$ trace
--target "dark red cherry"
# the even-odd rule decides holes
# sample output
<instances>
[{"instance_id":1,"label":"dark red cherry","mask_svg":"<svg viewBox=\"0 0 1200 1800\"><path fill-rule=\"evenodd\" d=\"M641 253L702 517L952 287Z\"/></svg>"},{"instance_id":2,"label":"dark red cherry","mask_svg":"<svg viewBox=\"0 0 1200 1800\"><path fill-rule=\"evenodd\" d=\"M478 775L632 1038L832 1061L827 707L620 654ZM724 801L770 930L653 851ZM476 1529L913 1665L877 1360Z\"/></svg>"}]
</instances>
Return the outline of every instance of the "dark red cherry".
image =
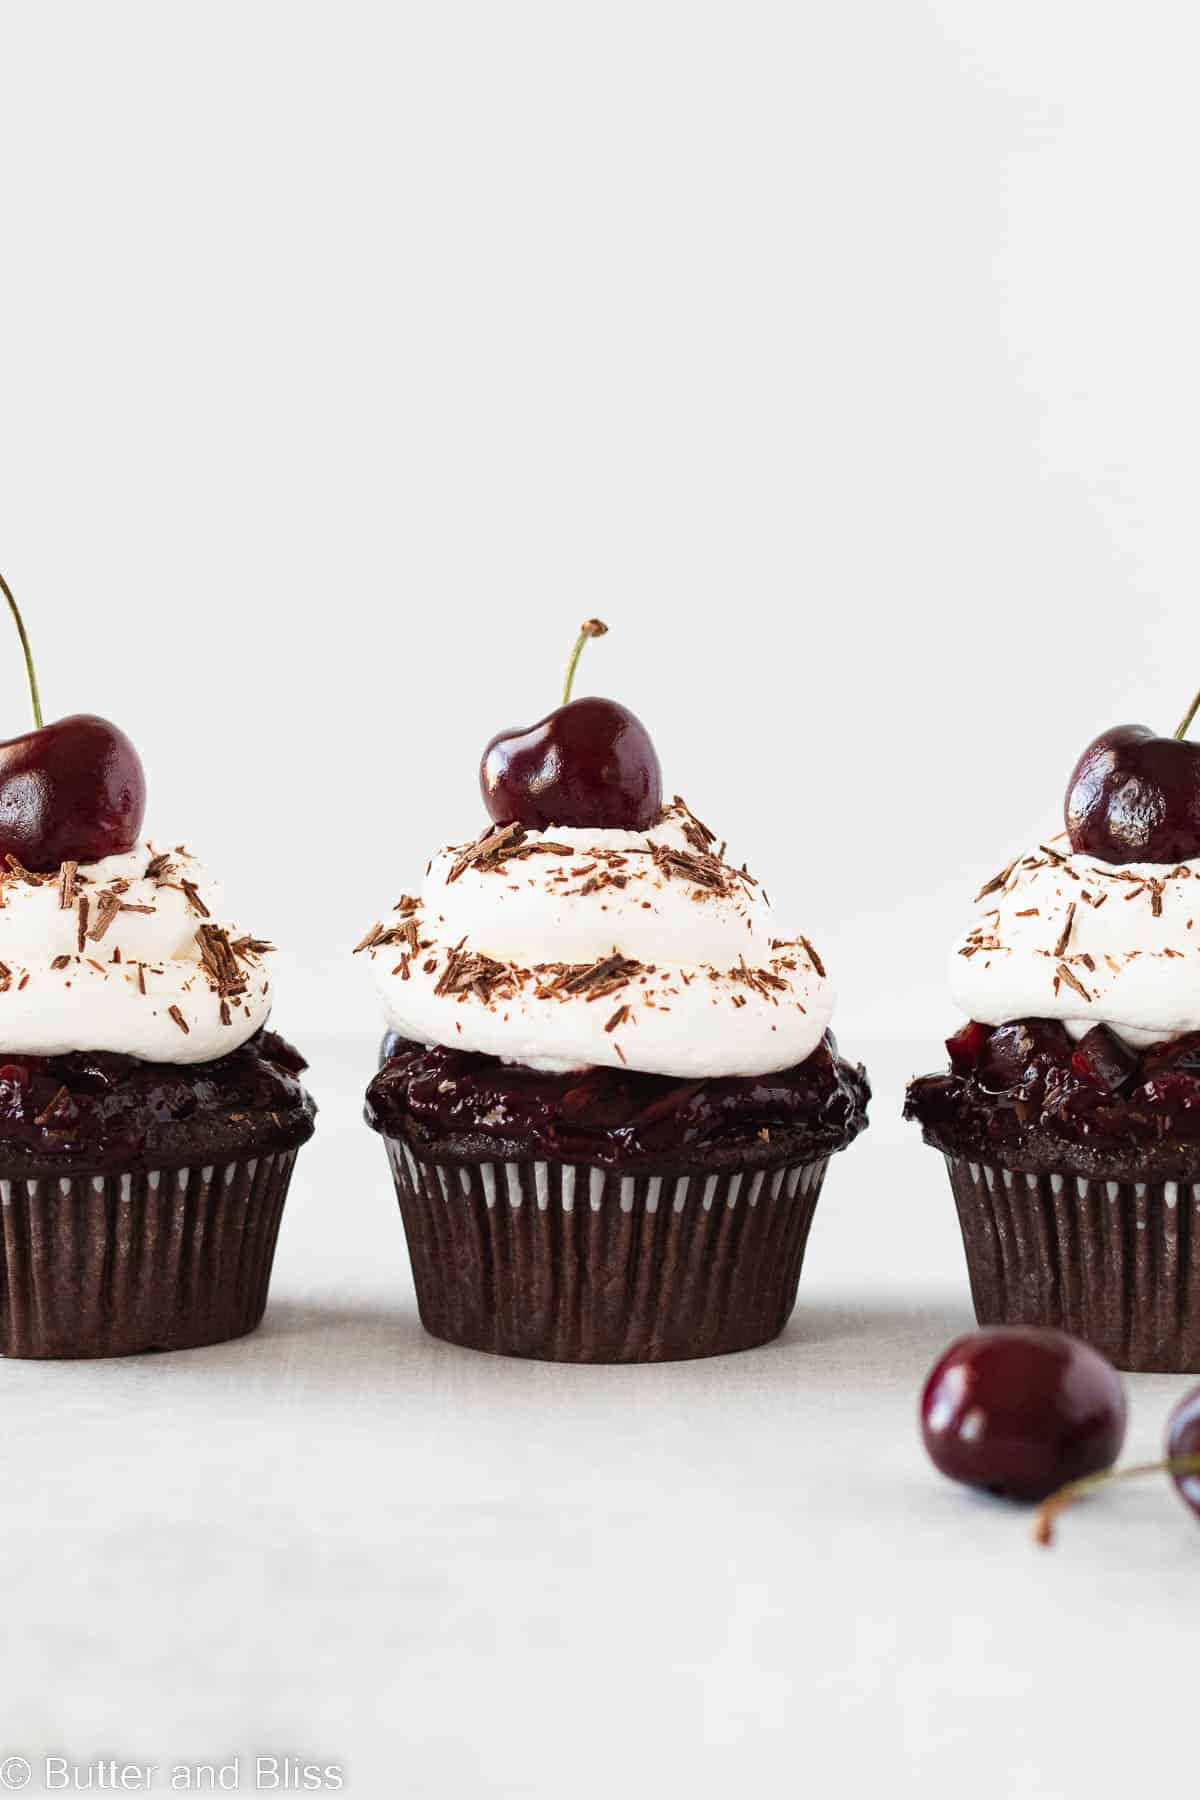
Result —
<instances>
[{"instance_id":1,"label":"dark red cherry","mask_svg":"<svg viewBox=\"0 0 1200 1800\"><path fill-rule=\"evenodd\" d=\"M11 854L30 871L53 872L66 860L90 862L131 849L138 840L145 809L145 777L140 759L130 740L114 724L93 715L73 715L0 744L0 860Z\"/></svg>"},{"instance_id":2,"label":"dark red cherry","mask_svg":"<svg viewBox=\"0 0 1200 1800\"><path fill-rule=\"evenodd\" d=\"M1200 744L1184 740L1193 715L1189 713L1174 737L1163 737L1140 725L1121 725L1101 734L1085 749L1071 777L1065 804L1065 821L1072 849L1111 864L1138 862L1174 864L1200 855Z\"/></svg>"},{"instance_id":3,"label":"dark red cherry","mask_svg":"<svg viewBox=\"0 0 1200 1800\"><path fill-rule=\"evenodd\" d=\"M953 1072L962 1075L972 1073L978 1066L982 1052L991 1033L992 1028L975 1021L969 1021L945 1041Z\"/></svg>"},{"instance_id":4,"label":"dark red cherry","mask_svg":"<svg viewBox=\"0 0 1200 1800\"><path fill-rule=\"evenodd\" d=\"M92 861L131 849L138 840L145 811L145 775L140 759L130 740L113 723L91 714L76 714L44 726L31 652L21 616L6 581L0 575L0 587L15 619L25 655L36 728L18 737L0 742L0 861L11 855L32 872L55 872L64 860Z\"/></svg>"},{"instance_id":5,"label":"dark red cherry","mask_svg":"<svg viewBox=\"0 0 1200 1800\"><path fill-rule=\"evenodd\" d=\"M1077 1075L1108 1094L1119 1094L1133 1088L1141 1067L1138 1057L1104 1025L1096 1025L1079 1040L1071 1056L1071 1067Z\"/></svg>"},{"instance_id":6,"label":"dark red cherry","mask_svg":"<svg viewBox=\"0 0 1200 1800\"><path fill-rule=\"evenodd\" d=\"M1031 1502L1043 1499L1063 1485L1111 1466L1120 1451L1125 1433L1126 1405L1120 1376L1098 1352L1066 1333L1044 1329L1009 1327L972 1332L953 1343L932 1369L921 1397L920 1416L924 1444L936 1467L951 1479L1004 1497Z\"/></svg>"},{"instance_id":7,"label":"dark red cherry","mask_svg":"<svg viewBox=\"0 0 1200 1800\"><path fill-rule=\"evenodd\" d=\"M1064 1026L1056 1021L1034 1018L1009 1022L994 1029L982 1047L977 1066L978 1077L983 1086L995 1092L1005 1092L1028 1080L1044 1077L1052 1067L1066 1067L1072 1055L1072 1042Z\"/></svg>"},{"instance_id":8,"label":"dark red cherry","mask_svg":"<svg viewBox=\"0 0 1200 1800\"><path fill-rule=\"evenodd\" d=\"M569 698L579 654L588 637L603 635L607 628L597 619L584 624L568 668L562 705L532 726L500 732L487 745L480 766L481 791L488 814L496 823L516 822L540 830L561 826L645 830L657 820L662 806L662 771L649 733L633 713L617 702L597 697Z\"/></svg>"},{"instance_id":9,"label":"dark red cherry","mask_svg":"<svg viewBox=\"0 0 1200 1800\"><path fill-rule=\"evenodd\" d=\"M1166 1456L1171 1463L1178 1463L1184 1459L1192 1459L1194 1467L1171 1469L1172 1478L1181 1496L1189 1507L1200 1517L1200 1388L1194 1388L1176 1405L1169 1416L1166 1445Z\"/></svg>"}]
</instances>

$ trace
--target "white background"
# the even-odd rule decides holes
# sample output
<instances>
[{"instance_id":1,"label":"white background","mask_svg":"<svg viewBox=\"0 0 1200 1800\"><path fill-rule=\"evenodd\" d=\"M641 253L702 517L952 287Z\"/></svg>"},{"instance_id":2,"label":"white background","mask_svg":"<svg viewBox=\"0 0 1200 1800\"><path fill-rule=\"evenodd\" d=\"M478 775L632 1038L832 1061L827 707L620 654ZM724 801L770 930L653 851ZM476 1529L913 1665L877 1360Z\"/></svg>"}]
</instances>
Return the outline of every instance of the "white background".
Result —
<instances>
[{"instance_id":1,"label":"white background","mask_svg":"<svg viewBox=\"0 0 1200 1800\"><path fill-rule=\"evenodd\" d=\"M1166 1781L1190 1714L1199 1539L1168 1493L1131 1494L1072 1520L1053 1561L1027 1548L1022 1520L937 1483L912 1429L920 1375L970 1311L943 1171L897 1118L905 1075L936 1060L950 1019L943 956L979 881L1057 820L1069 767L1094 732L1125 717L1171 729L1200 678L1196 32L1189 6L848 0L841 4L109 5L0 7L0 565L25 604L49 714L96 709L128 729L148 765L151 832L195 848L241 899L244 925L281 943L277 1023L312 1053L322 1129L301 1160L267 1327L251 1344L128 1365L4 1367L3 1726L11 1750L219 1757L236 1746L345 1761L358 1794L699 1795L760 1791L1050 1797ZM766 880L784 924L814 937L839 982L838 1035L876 1078L875 1126L830 1174L793 1327L776 1349L716 1364L623 1372L503 1365L421 1337L382 1155L356 1119L378 1020L349 948L443 842L477 829L476 758L493 730L548 711L579 619L607 618L580 682L631 704L656 734L667 779ZM1134 1449L1152 1450L1181 1381L1131 1381ZM16 642L0 658L0 722L27 723Z\"/></svg>"}]
</instances>

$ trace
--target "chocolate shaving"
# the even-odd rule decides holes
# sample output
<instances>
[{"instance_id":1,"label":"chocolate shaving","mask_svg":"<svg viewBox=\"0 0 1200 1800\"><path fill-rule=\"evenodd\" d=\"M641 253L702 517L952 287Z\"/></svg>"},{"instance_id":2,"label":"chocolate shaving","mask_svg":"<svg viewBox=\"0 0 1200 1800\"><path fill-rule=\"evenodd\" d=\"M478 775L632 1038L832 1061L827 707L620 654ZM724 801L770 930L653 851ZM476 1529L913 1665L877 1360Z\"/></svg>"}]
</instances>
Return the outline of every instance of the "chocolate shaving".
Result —
<instances>
[{"instance_id":1,"label":"chocolate shaving","mask_svg":"<svg viewBox=\"0 0 1200 1800\"><path fill-rule=\"evenodd\" d=\"M57 877L53 875L42 874L33 872L25 868L15 856L10 853L5 856L5 862L13 875L32 886L40 886L56 881Z\"/></svg>"},{"instance_id":2,"label":"chocolate shaving","mask_svg":"<svg viewBox=\"0 0 1200 1800\"><path fill-rule=\"evenodd\" d=\"M109 890L100 893L96 898L95 915L86 933L87 937L96 942L101 940L121 909L122 904L118 896Z\"/></svg>"},{"instance_id":3,"label":"chocolate shaving","mask_svg":"<svg viewBox=\"0 0 1200 1800\"><path fill-rule=\"evenodd\" d=\"M179 885L192 909L200 916L206 919L212 915L202 899L195 883L185 878L181 878Z\"/></svg>"},{"instance_id":4,"label":"chocolate shaving","mask_svg":"<svg viewBox=\"0 0 1200 1800\"><path fill-rule=\"evenodd\" d=\"M490 827L478 838L459 853L447 874L447 883L454 883L470 866L495 867L502 861L504 853L518 847L525 840L526 830L519 823L513 822L497 828Z\"/></svg>"},{"instance_id":5,"label":"chocolate shaving","mask_svg":"<svg viewBox=\"0 0 1200 1800\"><path fill-rule=\"evenodd\" d=\"M727 896L733 891L726 866L709 853L683 851L651 842L651 854L655 865L669 880L677 876L690 881L704 893Z\"/></svg>"},{"instance_id":6,"label":"chocolate shaving","mask_svg":"<svg viewBox=\"0 0 1200 1800\"><path fill-rule=\"evenodd\" d=\"M805 951L816 974L821 978L825 978L826 970L818 954L807 938L802 935L796 939Z\"/></svg>"},{"instance_id":7,"label":"chocolate shaving","mask_svg":"<svg viewBox=\"0 0 1200 1800\"><path fill-rule=\"evenodd\" d=\"M626 958L615 952L590 964L552 964L538 965L533 972L539 977L538 997L543 998L582 995L590 1002L617 991L646 969L644 965L633 959Z\"/></svg>"},{"instance_id":8,"label":"chocolate shaving","mask_svg":"<svg viewBox=\"0 0 1200 1800\"><path fill-rule=\"evenodd\" d=\"M1068 907L1064 926L1052 954L1057 958L1063 957L1071 938L1076 910L1076 902L1071 902Z\"/></svg>"},{"instance_id":9,"label":"chocolate shaving","mask_svg":"<svg viewBox=\"0 0 1200 1800\"><path fill-rule=\"evenodd\" d=\"M673 799L673 808L681 815L680 828L687 840L699 854L708 854L715 841L715 834L693 813L681 796L675 795ZM663 818L668 817L668 809L664 809Z\"/></svg>"},{"instance_id":10,"label":"chocolate shaving","mask_svg":"<svg viewBox=\"0 0 1200 1800\"><path fill-rule=\"evenodd\" d=\"M489 1002L497 987L506 982L511 983L511 976L507 965L485 955L463 949L466 941L464 937L449 951L445 967L434 989L436 995L472 994L485 1003Z\"/></svg>"},{"instance_id":11,"label":"chocolate shaving","mask_svg":"<svg viewBox=\"0 0 1200 1800\"><path fill-rule=\"evenodd\" d=\"M50 966L52 970L59 971L67 967L71 963L72 959L71 955L64 953L53 958Z\"/></svg>"},{"instance_id":12,"label":"chocolate shaving","mask_svg":"<svg viewBox=\"0 0 1200 1800\"><path fill-rule=\"evenodd\" d=\"M617 1009L607 1022L604 1028L606 1033L611 1033L631 1017L631 1010L627 1003Z\"/></svg>"},{"instance_id":13,"label":"chocolate shaving","mask_svg":"<svg viewBox=\"0 0 1200 1800\"><path fill-rule=\"evenodd\" d=\"M275 946L268 941L245 935L231 942L230 947L234 955L253 966L262 956L274 952Z\"/></svg>"},{"instance_id":14,"label":"chocolate shaving","mask_svg":"<svg viewBox=\"0 0 1200 1800\"><path fill-rule=\"evenodd\" d=\"M77 904L77 951L82 954L87 939L89 908L89 901L87 895L80 895Z\"/></svg>"},{"instance_id":15,"label":"chocolate shaving","mask_svg":"<svg viewBox=\"0 0 1200 1800\"><path fill-rule=\"evenodd\" d=\"M1086 1001L1090 1002L1092 997L1077 977L1066 964L1060 962L1056 971L1056 992L1058 981L1064 982L1075 991Z\"/></svg>"},{"instance_id":16,"label":"chocolate shaving","mask_svg":"<svg viewBox=\"0 0 1200 1800\"><path fill-rule=\"evenodd\" d=\"M174 872L174 866L168 853L156 853L152 857L144 872L144 878L154 881L158 886L167 883Z\"/></svg>"},{"instance_id":17,"label":"chocolate shaving","mask_svg":"<svg viewBox=\"0 0 1200 1800\"><path fill-rule=\"evenodd\" d=\"M196 930L195 937L200 950L200 960L212 987L223 998L241 993L246 990L247 983L226 933L221 927L205 923Z\"/></svg>"},{"instance_id":18,"label":"chocolate shaving","mask_svg":"<svg viewBox=\"0 0 1200 1800\"><path fill-rule=\"evenodd\" d=\"M983 885L975 897L977 902L991 894L1004 888L1014 869L1019 858L1014 858L1007 867Z\"/></svg>"},{"instance_id":19,"label":"chocolate shaving","mask_svg":"<svg viewBox=\"0 0 1200 1800\"><path fill-rule=\"evenodd\" d=\"M78 865L76 861L64 860L60 867L58 881L58 902L60 910L68 910L74 902Z\"/></svg>"},{"instance_id":20,"label":"chocolate shaving","mask_svg":"<svg viewBox=\"0 0 1200 1800\"><path fill-rule=\"evenodd\" d=\"M176 1005L172 1005L168 1010L169 1015L185 1035L190 1034L190 1028L180 1008Z\"/></svg>"}]
</instances>

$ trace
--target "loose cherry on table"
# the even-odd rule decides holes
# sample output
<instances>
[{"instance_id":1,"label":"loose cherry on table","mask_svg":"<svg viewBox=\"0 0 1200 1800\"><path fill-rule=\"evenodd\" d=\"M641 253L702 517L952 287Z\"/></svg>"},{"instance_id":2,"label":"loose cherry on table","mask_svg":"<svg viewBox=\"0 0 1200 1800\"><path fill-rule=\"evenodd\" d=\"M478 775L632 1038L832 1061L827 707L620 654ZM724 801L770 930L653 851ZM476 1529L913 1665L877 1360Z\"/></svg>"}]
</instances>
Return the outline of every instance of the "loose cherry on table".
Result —
<instances>
[{"instance_id":1,"label":"loose cherry on table","mask_svg":"<svg viewBox=\"0 0 1200 1800\"><path fill-rule=\"evenodd\" d=\"M487 813L498 824L517 822L529 828L577 827L645 830L658 818L662 803L662 779L658 757L646 728L631 711L614 701L598 697L570 698L576 667L587 639L604 635L608 628L598 619L585 621L569 662L561 706L530 727L505 730L490 739L480 764L480 785Z\"/></svg>"},{"instance_id":2,"label":"loose cherry on table","mask_svg":"<svg viewBox=\"0 0 1200 1800\"><path fill-rule=\"evenodd\" d=\"M1187 733L1200 706L1198 694L1173 737L1161 737L1142 725L1120 725L1101 734L1087 747L1072 773L1065 802L1066 826L1072 849L1111 864L1138 862L1173 864L1200 856L1200 745L1187 740Z\"/></svg>"},{"instance_id":3,"label":"loose cherry on table","mask_svg":"<svg viewBox=\"0 0 1200 1800\"><path fill-rule=\"evenodd\" d=\"M1064 1485L1109 1468L1121 1450L1126 1426L1125 1398L1120 1376L1098 1352L1064 1332L1005 1326L970 1333L954 1342L931 1370L921 1397L920 1416L924 1445L936 1467L951 1479L1015 1501L1041 1501Z\"/></svg>"},{"instance_id":4,"label":"loose cherry on table","mask_svg":"<svg viewBox=\"0 0 1200 1800\"><path fill-rule=\"evenodd\" d=\"M1176 1405L1169 1416L1164 1460L1107 1470L1069 1483L1045 1501L1035 1518L1034 1533L1036 1542L1048 1546L1053 1542L1054 1530L1059 1514L1073 1504L1113 1482L1164 1473L1170 1476L1183 1500L1195 1515L1200 1516L1200 1388L1194 1388Z\"/></svg>"},{"instance_id":5,"label":"loose cherry on table","mask_svg":"<svg viewBox=\"0 0 1200 1800\"><path fill-rule=\"evenodd\" d=\"M77 714L44 725L34 665L25 626L9 586L0 575L0 588L16 623L24 653L36 729L0 743L0 862L10 855L31 872L55 872L65 859L83 863L130 850L138 840L145 809L145 775L140 759L130 740L112 723L95 715Z\"/></svg>"}]
</instances>

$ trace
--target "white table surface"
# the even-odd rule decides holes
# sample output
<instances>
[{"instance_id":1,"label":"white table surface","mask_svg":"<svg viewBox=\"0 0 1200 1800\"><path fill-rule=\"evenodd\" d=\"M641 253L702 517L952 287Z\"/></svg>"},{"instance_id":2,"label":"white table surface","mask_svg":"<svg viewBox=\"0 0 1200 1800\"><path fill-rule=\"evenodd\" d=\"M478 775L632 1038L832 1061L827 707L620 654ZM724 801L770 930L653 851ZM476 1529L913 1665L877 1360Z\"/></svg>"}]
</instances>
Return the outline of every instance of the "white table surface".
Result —
<instances>
[{"instance_id":1,"label":"white table surface","mask_svg":"<svg viewBox=\"0 0 1200 1800\"><path fill-rule=\"evenodd\" d=\"M1164 1482L1128 1488L1067 1518L1054 1553L1034 1550L1024 1514L945 1484L925 1462L914 1425L918 1385L934 1356L972 1317L943 1167L897 1119L904 1052L860 1043L877 1084L873 1129L833 1166L817 1215L793 1324L775 1346L730 1358L660 1367L574 1368L494 1359L433 1342L418 1327L399 1218L379 1144L358 1120L370 1044L313 1056L320 1129L298 1162L266 1323L255 1337L215 1349L100 1364L4 1364L2 1755L24 1754L36 1772L45 1753L158 1762L154 1791L166 1791L171 1765L239 1757L243 1792L257 1754L344 1765L346 1793L427 1797L791 1793L1054 1797L1147 1791L1185 1768L1200 1590L1200 1530ZM1130 1452L1152 1453L1185 1378L1131 1378Z\"/></svg>"}]
</instances>

